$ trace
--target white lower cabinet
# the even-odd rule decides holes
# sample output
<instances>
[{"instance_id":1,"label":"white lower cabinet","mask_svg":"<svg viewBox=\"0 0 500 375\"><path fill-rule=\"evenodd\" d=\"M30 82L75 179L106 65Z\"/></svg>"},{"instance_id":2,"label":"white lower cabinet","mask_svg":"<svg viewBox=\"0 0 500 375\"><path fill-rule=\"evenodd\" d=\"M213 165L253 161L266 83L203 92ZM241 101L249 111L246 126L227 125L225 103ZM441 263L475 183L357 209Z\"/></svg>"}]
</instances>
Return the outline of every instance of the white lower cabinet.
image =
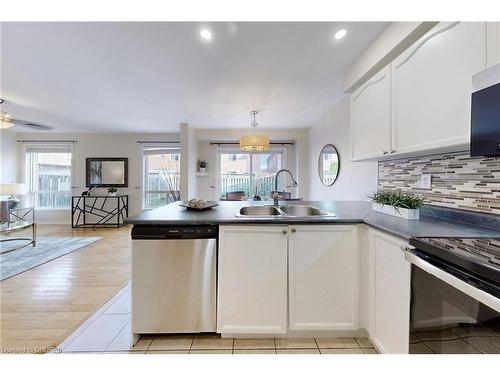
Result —
<instances>
[{"instance_id":1,"label":"white lower cabinet","mask_svg":"<svg viewBox=\"0 0 500 375\"><path fill-rule=\"evenodd\" d=\"M331 330L358 330L358 262L357 229L354 225L303 225L301 226L290 226L289 249L289 326L290 330L305 330L309 331L318 330L326 331Z\"/></svg>"},{"instance_id":2,"label":"white lower cabinet","mask_svg":"<svg viewBox=\"0 0 500 375\"><path fill-rule=\"evenodd\" d=\"M285 334L290 330L312 331L317 330L358 330L358 254L357 229L355 225L308 225L290 226L256 225L232 226L220 226L219 237L217 331L225 336L249 335L276 335Z\"/></svg>"},{"instance_id":3,"label":"white lower cabinet","mask_svg":"<svg viewBox=\"0 0 500 375\"><path fill-rule=\"evenodd\" d=\"M401 245L406 244L404 240L370 228L369 235L370 275L372 281L368 283L369 289L370 323L368 329L371 339L382 353L399 354L407 354L409 350L410 299L411 291L411 267L409 262L405 260Z\"/></svg>"},{"instance_id":4,"label":"white lower cabinet","mask_svg":"<svg viewBox=\"0 0 500 375\"><path fill-rule=\"evenodd\" d=\"M287 226L253 225L219 227L218 282L217 332L224 334L284 334L287 330L287 247L288 241Z\"/></svg>"}]
</instances>

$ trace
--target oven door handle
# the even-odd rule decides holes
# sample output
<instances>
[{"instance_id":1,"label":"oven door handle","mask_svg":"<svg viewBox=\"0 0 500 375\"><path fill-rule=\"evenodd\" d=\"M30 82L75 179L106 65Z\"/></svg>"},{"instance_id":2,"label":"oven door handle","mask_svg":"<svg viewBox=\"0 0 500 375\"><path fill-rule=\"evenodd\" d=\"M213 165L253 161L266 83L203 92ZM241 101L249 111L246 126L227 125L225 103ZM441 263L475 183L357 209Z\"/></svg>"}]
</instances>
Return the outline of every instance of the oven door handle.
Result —
<instances>
[{"instance_id":1,"label":"oven door handle","mask_svg":"<svg viewBox=\"0 0 500 375\"><path fill-rule=\"evenodd\" d=\"M471 285L447 272L431 264L420 257L409 251L405 251L405 259L417 267L428 273L433 275L439 279L450 285L471 297L493 309L500 313L500 299L490 294Z\"/></svg>"}]
</instances>

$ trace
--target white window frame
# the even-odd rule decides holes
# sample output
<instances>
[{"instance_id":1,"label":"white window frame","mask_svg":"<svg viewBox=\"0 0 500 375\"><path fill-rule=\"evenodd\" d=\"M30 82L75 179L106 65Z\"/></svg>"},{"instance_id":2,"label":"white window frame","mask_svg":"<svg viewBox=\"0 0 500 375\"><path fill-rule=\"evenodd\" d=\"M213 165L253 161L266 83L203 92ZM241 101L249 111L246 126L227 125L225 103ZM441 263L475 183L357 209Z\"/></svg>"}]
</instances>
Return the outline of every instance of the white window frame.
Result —
<instances>
[{"instance_id":1,"label":"white window frame","mask_svg":"<svg viewBox=\"0 0 500 375\"><path fill-rule=\"evenodd\" d=\"M147 190L148 170L148 160L147 155L158 154L179 154L179 161L181 157L181 151L180 147L167 146L164 148L160 148L154 151L153 150L149 151L142 148L143 166L143 178L142 201L142 210L149 210L157 207L146 207L146 198L147 194L158 193L168 193L168 190ZM182 173L182 171L179 172Z\"/></svg>"},{"instance_id":2,"label":"white window frame","mask_svg":"<svg viewBox=\"0 0 500 375\"><path fill-rule=\"evenodd\" d=\"M242 151L241 149L233 147L218 147L215 151L216 158L215 167L215 185L215 195L214 199L218 201L221 195L220 186L220 172L221 154L228 154L232 153L239 154L262 154L277 153L281 153L282 156L281 161L281 168L286 170L287 166L287 149L284 147L270 147L269 150L261 152L254 152ZM252 171L252 160L250 157L250 171Z\"/></svg>"},{"instance_id":3,"label":"white window frame","mask_svg":"<svg viewBox=\"0 0 500 375\"><path fill-rule=\"evenodd\" d=\"M32 206L39 212L47 212L68 211L72 211L71 202L71 196L73 195L74 189L73 185L74 165L75 161L74 156L74 147L73 143L68 144L64 142L58 143L54 142L46 143L30 143L28 142L23 144L24 168L24 174L23 172L24 179L27 189L27 195L29 195ZM69 182L70 188L69 190L70 194L70 202L68 207L36 207L36 198L34 198L31 188L32 176L28 177L28 173L32 174L31 166L28 166L28 152L29 146L33 146L35 145L39 147L47 146L47 148L53 147L59 145L63 145L69 148L69 152L71 153L70 176Z\"/></svg>"}]
</instances>

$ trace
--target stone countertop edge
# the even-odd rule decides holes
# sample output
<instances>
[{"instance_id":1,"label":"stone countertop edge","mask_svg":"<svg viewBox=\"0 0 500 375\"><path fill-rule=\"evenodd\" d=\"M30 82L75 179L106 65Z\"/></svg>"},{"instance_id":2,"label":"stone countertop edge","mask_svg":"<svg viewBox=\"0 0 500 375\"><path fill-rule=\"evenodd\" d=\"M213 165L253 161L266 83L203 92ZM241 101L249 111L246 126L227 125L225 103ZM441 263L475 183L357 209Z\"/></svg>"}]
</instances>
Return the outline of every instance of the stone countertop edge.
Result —
<instances>
[{"instance_id":1,"label":"stone countertop edge","mask_svg":"<svg viewBox=\"0 0 500 375\"><path fill-rule=\"evenodd\" d=\"M221 203L213 209L201 212L189 211L179 206L176 202L129 217L125 220L125 224L154 225L208 225L269 224L361 224L365 224L388 233L407 239L414 237L457 237L464 238L469 237L500 238L500 231L466 223L441 219L421 214L420 220L407 220L376 212L371 209L371 203L362 201L295 201L285 202L281 204L298 205L311 205L328 212L335 213L336 217L309 217L305 218L291 217L237 217L236 214L242 206L270 204L269 202L262 202L229 201Z\"/></svg>"}]
</instances>

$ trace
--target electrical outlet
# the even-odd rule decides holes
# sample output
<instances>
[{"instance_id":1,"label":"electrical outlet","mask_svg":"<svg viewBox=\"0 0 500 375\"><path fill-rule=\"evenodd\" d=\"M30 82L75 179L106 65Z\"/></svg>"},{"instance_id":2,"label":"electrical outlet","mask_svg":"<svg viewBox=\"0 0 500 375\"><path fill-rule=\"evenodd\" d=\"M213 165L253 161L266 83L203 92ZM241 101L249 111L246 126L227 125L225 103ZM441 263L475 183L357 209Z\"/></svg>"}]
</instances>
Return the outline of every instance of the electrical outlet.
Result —
<instances>
[{"instance_id":1,"label":"electrical outlet","mask_svg":"<svg viewBox=\"0 0 500 375\"><path fill-rule=\"evenodd\" d=\"M420 183L420 187L423 189L431 189L431 183L432 175L428 174L422 174L421 177Z\"/></svg>"}]
</instances>

